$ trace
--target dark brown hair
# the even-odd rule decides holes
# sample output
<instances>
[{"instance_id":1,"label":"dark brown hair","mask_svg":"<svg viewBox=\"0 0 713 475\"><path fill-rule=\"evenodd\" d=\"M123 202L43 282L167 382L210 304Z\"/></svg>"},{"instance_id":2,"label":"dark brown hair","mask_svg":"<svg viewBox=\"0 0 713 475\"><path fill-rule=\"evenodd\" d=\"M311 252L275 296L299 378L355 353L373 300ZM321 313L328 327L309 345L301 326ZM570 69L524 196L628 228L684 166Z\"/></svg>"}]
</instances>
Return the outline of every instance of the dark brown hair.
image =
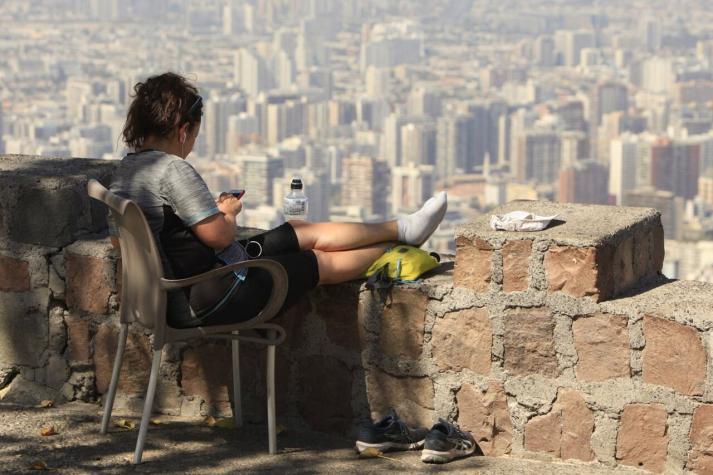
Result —
<instances>
[{"instance_id":1,"label":"dark brown hair","mask_svg":"<svg viewBox=\"0 0 713 475\"><path fill-rule=\"evenodd\" d=\"M191 129L201 121L203 104L196 87L188 82L183 76L170 72L150 77L144 82L138 82L134 87L133 99L129 108L125 124L122 133L124 141L129 147L136 149L140 148L147 137L152 136L163 138L169 138L174 133L176 128L188 122Z\"/></svg>"}]
</instances>

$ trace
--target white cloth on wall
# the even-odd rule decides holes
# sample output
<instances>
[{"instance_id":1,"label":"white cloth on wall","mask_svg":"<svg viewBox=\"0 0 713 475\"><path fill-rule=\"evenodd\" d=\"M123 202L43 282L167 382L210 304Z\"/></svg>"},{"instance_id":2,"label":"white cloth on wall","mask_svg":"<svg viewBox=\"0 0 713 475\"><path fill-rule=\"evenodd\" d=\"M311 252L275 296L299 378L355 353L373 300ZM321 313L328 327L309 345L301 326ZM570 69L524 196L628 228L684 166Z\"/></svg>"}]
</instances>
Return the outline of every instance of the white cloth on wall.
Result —
<instances>
[{"instance_id":1,"label":"white cloth on wall","mask_svg":"<svg viewBox=\"0 0 713 475\"><path fill-rule=\"evenodd\" d=\"M490 225L493 230L516 231L523 231L527 232L534 231L540 231L547 228L552 220L558 218L558 215L548 216L540 216L524 211L514 211L503 215L492 215L490 219Z\"/></svg>"}]
</instances>

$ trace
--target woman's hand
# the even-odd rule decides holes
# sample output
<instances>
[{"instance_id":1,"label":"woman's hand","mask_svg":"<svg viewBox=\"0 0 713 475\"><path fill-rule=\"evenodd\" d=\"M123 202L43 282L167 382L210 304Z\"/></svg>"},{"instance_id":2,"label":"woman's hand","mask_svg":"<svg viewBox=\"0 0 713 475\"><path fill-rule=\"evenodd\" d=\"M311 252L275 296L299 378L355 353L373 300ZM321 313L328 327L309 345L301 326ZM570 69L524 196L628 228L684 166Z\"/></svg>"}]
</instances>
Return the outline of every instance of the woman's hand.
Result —
<instances>
[{"instance_id":1,"label":"woman's hand","mask_svg":"<svg viewBox=\"0 0 713 475\"><path fill-rule=\"evenodd\" d=\"M240 213L242 209L242 201L231 194L227 193L221 193L217 201L217 205L220 211L225 214L233 217Z\"/></svg>"}]
</instances>

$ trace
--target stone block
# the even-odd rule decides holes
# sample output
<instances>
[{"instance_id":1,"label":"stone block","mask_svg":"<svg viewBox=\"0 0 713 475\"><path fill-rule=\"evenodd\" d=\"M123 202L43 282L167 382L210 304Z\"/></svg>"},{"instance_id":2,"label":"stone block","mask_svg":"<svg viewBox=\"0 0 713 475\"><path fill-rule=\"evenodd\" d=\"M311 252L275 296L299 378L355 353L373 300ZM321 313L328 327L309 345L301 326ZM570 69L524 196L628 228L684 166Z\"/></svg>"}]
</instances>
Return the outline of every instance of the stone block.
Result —
<instances>
[{"instance_id":1,"label":"stone block","mask_svg":"<svg viewBox=\"0 0 713 475\"><path fill-rule=\"evenodd\" d=\"M358 286L346 284L347 285L333 285L323 286L312 294L317 314L324 323L328 337L334 344L353 351L360 351L360 337L361 331L358 316L359 292Z\"/></svg>"},{"instance_id":2,"label":"stone block","mask_svg":"<svg viewBox=\"0 0 713 475\"><path fill-rule=\"evenodd\" d=\"M658 265L659 255L663 250L663 242L656 239L661 215L654 209L529 201L515 201L494 209L492 214L503 214L513 211L525 211L540 215L558 215L558 220L542 231L528 233L525 238L523 233L491 230L489 223L490 213L476 218L473 222L458 227L455 235L458 252L456 267L457 272L462 253L466 261L483 260L479 250L490 245L497 248L500 242L506 242L502 249L503 261L503 289L523 289L522 279L511 279L507 274L514 275L510 263L518 261L509 257L509 241L531 240L533 248L545 250L544 266L535 260L529 262L533 265L531 278L536 288L546 287L549 292L562 292L576 298L588 296L600 301L606 300L635 286L639 278L634 266L636 244L633 237L638 233L645 235L652 234L654 243L649 249L654 267ZM517 273L523 275L525 267L519 267ZM547 285L539 280L542 275L546 277ZM488 288L480 282L481 289ZM454 278L454 286L459 282Z\"/></svg>"},{"instance_id":3,"label":"stone block","mask_svg":"<svg viewBox=\"0 0 713 475\"><path fill-rule=\"evenodd\" d=\"M54 299L59 300L66 300L66 287L64 279L60 277L58 273L54 267L50 267L49 272L49 280L48 285Z\"/></svg>"},{"instance_id":4,"label":"stone block","mask_svg":"<svg viewBox=\"0 0 713 475\"><path fill-rule=\"evenodd\" d=\"M557 398L550 413L532 418L525 426L525 449L531 451L548 453L553 456L565 459L577 459L590 462L594 457L591 447L591 439L594 429L594 417L581 394L574 389L559 389Z\"/></svg>"},{"instance_id":5,"label":"stone block","mask_svg":"<svg viewBox=\"0 0 713 475\"><path fill-rule=\"evenodd\" d=\"M256 423L264 423L266 415L265 411L266 391L266 356L267 352L265 346L244 342L240 342L240 355L242 408L245 421ZM281 345L277 347L275 367L276 401L276 409L279 414L284 414L288 412L290 401L298 391L293 391L290 382L291 365L295 365L298 371L302 369L297 362L287 359L293 355L287 356L280 351ZM310 368L307 370L321 371L321 368Z\"/></svg>"},{"instance_id":6,"label":"stone block","mask_svg":"<svg viewBox=\"0 0 713 475\"><path fill-rule=\"evenodd\" d=\"M27 380L20 375L18 375L4 388L0 392L0 402L16 404L24 406L35 406L44 400L52 400L59 403L65 400L57 391L37 383Z\"/></svg>"},{"instance_id":7,"label":"stone block","mask_svg":"<svg viewBox=\"0 0 713 475\"><path fill-rule=\"evenodd\" d=\"M527 290L528 285L530 258L532 251L532 240L512 240L505 243L502 248L503 266L503 291L508 292Z\"/></svg>"},{"instance_id":8,"label":"stone block","mask_svg":"<svg viewBox=\"0 0 713 475\"><path fill-rule=\"evenodd\" d=\"M286 333L286 339L278 348L278 352L299 348L302 344L306 335L302 335L303 328L311 310L311 302L309 296L303 296L296 301L293 305L276 315L270 322L279 325L285 329ZM325 320L329 317L319 315Z\"/></svg>"},{"instance_id":9,"label":"stone block","mask_svg":"<svg viewBox=\"0 0 713 475\"><path fill-rule=\"evenodd\" d=\"M507 312L504 319L505 324L504 343L504 369L513 374L524 375L537 373L551 377L557 377L560 373L554 345L554 320L550 312L544 309L521 309Z\"/></svg>"},{"instance_id":10,"label":"stone block","mask_svg":"<svg viewBox=\"0 0 713 475\"><path fill-rule=\"evenodd\" d=\"M706 374L706 352L699 332L692 327L672 321L647 315L644 319L644 334L646 342L643 352L643 382L669 387L682 394L695 396L703 394Z\"/></svg>"},{"instance_id":11,"label":"stone block","mask_svg":"<svg viewBox=\"0 0 713 475\"><path fill-rule=\"evenodd\" d=\"M89 178L96 178L107 184L118 162L112 161L72 158L52 158L4 155L0 169L0 238L17 242L52 247L63 247L75 240L77 236L91 232L98 232L106 228L107 207L87 196L86 185Z\"/></svg>"},{"instance_id":12,"label":"stone block","mask_svg":"<svg viewBox=\"0 0 713 475\"><path fill-rule=\"evenodd\" d=\"M134 394L144 394L148 383L152 358L152 351L147 337L143 334L130 331L128 337L119 379L118 390L125 393ZM96 385L98 393L103 394L108 390L111 379L112 370L117 348L119 329L108 321L100 325L94 338L93 344L94 350L93 355L96 377Z\"/></svg>"},{"instance_id":13,"label":"stone block","mask_svg":"<svg viewBox=\"0 0 713 475\"><path fill-rule=\"evenodd\" d=\"M634 263L634 273L637 281L648 277L656 276L662 269L664 254L663 228L660 224L649 229L640 230L634 234L634 252L635 256Z\"/></svg>"},{"instance_id":14,"label":"stone block","mask_svg":"<svg viewBox=\"0 0 713 475\"><path fill-rule=\"evenodd\" d=\"M443 318L437 319L432 331L432 352L434 360L442 371L448 370L459 371L466 368L480 374L486 375L490 373L492 338L492 330L487 309L473 308L445 314Z\"/></svg>"},{"instance_id":15,"label":"stone block","mask_svg":"<svg viewBox=\"0 0 713 475\"><path fill-rule=\"evenodd\" d=\"M114 264L111 259L105 259L68 252L66 256L66 269L67 303L68 307L96 314L106 314L109 309L108 305L110 296L114 287Z\"/></svg>"},{"instance_id":16,"label":"stone block","mask_svg":"<svg viewBox=\"0 0 713 475\"><path fill-rule=\"evenodd\" d=\"M630 404L625 407L621 417L617 439L616 458L620 463L655 472L663 472L666 462L669 438L667 432L667 420L668 416L665 407L660 404Z\"/></svg>"},{"instance_id":17,"label":"stone block","mask_svg":"<svg viewBox=\"0 0 713 475\"><path fill-rule=\"evenodd\" d=\"M705 404L696 408L694 412L689 438L691 446L688 457L687 469L695 473L702 474L708 474L713 473L713 405L709 404Z\"/></svg>"},{"instance_id":18,"label":"stone block","mask_svg":"<svg viewBox=\"0 0 713 475\"><path fill-rule=\"evenodd\" d=\"M390 305L384 308L380 321L379 346L380 350L383 354L393 358L417 360L422 352L425 327L426 308L428 303L427 295L415 289L407 289L397 288L392 291L392 300Z\"/></svg>"},{"instance_id":19,"label":"stone block","mask_svg":"<svg viewBox=\"0 0 713 475\"><path fill-rule=\"evenodd\" d=\"M230 346L224 344L214 343L208 343L194 348L190 348L185 351L181 362L181 374L180 385L186 395L200 396L203 400L212 405L230 400L229 387L232 387L231 378L232 367Z\"/></svg>"},{"instance_id":20,"label":"stone block","mask_svg":"<svg viewBox=\"0 0 713 475\"><path fill-rule=\"evenodd\" d=\"M44 363L44 354L48 347L48 313L49 293L48 289L40 289L29 292L14 293L0 292L0 367L8 367L18 365L32 367L41 367Z\"/></svg>"},{"instance_id":21,"label":"stone block","mask_svg":"<svg viewBox=\"0 0 713 475\"><path fill-rule=\"evenodd\" d=\"M299 362L298 392L297 401L298 411L303 418L313 429L324 432L344 434L348 432L353 423L352 396L352 372L346 365L335 358L328 356L315 355L302 358Z\"/></svg>"},{"instance_id":22,"label":"stone block","mask_svg":"<svg viewBox=\"0 0 713 475\"><path fill-rule=\"evenodd\" d=\"M598 296L597 280L598 276L596 259L597 249L590 247L584 247L554 246L546 252L544 261L548 283L548 292L560 291L574 297Z\"/></svg>"},{"instance_id":23,"label":"stone block","mask_svg":"<svg viewBox=\"0 0 713 475\"><path fill-rule=\"evenodd\" d=\"M464 237L456 236L456 258L453 277L453 285L456 287L462 287L470 289L476 292L488 292L491 280L491 274L493 247L486 241L482 239L471 240Z\"/></svg>"},{"instance_id":24,"label":"stone block","mask_svg":"<svg viewBox=\"0 0 713 475\"><path fill-rule=\"evenodd\" d=\"M402 419L407 420L411 424L429 428L433 424L435 415L434 408L434 387L433 382L429 377L395 376L375 368L367 370L367 396L372 415L372 419L377 420L387 415L390 408L394 408Z\"/></svg>"},{"instance_id":25,"label":"stone block","mask_svg":"<svg viewBox=\"0 0 713 475\"><path fill-rule=\"evenodd\" d=\"M630 373L629 366L630 359L627 326L628 318L621 316L602 314L598 314L576 319L572 326L574 341L578 357L578 361L575 369L577 378L586 381L601 381L612 378L629 377Z\"/></svg>"},{"instance_id":26,"label":"stone block","mask_svg":"<svg viewBox=\"0 0 713 475\"><path fill-rule=\"evenodd\" d=\"M508 409L507 397L501 383L494 381L490 381L486 390L483 391L465 382L455 396L458 408L458 423L462 429L470 431L483 451L484 455L492 457L504 455L511 452L513 427Z\"/></svg>"},{"instance_id":27,"label":"stone block","mask_svg":"<svg viewBox=\"0 0 713 475\"><path fill-rule=\"evenodd\" d=\"M90 336L90 328L89 321L78 316L69 314L65 317L65 321L68 338L68 348L67 355L70 361L87 361L91 359Z\"/></svg>"},{"instance_id":28,"label":"stone block","mask_svg":"<svg viewBox=\"0 0 713 475\"><path fill-rule=\"evenodd\" d=\"M0 254L0 291L9 292L22 292L30 290L30 283L29 264L27 261Z\"/></svg>"}]
</instances>

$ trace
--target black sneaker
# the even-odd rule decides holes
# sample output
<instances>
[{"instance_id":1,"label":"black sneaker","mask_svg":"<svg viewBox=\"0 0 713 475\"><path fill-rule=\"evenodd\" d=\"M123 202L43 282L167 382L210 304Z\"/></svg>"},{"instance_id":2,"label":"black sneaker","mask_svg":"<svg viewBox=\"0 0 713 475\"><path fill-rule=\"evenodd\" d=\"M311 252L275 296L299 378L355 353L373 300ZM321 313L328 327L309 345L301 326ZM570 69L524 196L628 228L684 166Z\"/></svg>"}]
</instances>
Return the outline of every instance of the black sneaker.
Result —
<instances>
[{"instance_id":1,"label":"black sneaker","mask_svg":"<svg viewBox=\"0 0 713 475\"><path fill-rule=\"evenodd\" d=\"M464 457L472 454L477 451L479 455L483 454L470 432L461 431L457 426L439 418L439 422L433 426L426 436L421 458L422 461L428 463L445 463L457 458Z\"/></svg>"},{"instance_id":2,"label":"black sneaker","mask_svg":"<svg viewBox=\"0 0 713 475\"><path fill-rule=\"evenodd\" d=\"M409 450L422 448L427 429L423 428L413 429L407 426L403 421L399 419L393 408L386 417L374 424L369 424L361 427L356 444L356 449L360 454L369 448L373 448L383 452L390 450Z\"/></svg>"}]
</instances>

